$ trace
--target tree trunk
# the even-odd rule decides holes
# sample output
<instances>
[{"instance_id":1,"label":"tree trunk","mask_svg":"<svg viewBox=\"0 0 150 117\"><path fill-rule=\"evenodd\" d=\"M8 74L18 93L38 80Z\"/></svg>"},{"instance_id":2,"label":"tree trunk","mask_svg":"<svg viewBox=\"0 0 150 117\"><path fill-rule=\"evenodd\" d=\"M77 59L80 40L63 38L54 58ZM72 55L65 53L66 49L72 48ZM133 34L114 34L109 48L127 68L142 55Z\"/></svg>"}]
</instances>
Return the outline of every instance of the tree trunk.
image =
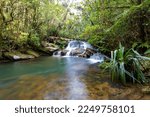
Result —
<instances>
[{"instance_id":1,"label":"tree trunk","mask_svg":"<svg viewBox=\"0 0 150 117\"><path fill-rule=\"evenodd\" d=\"M145 38L146 34L145 33L144 20L144 16L143 11L140 11L139 16L139 25L138 23L139 27L139 37L143 43L144 41L145 43ZM137 0L137 4L140 5L141 4L143 0Z\"/></svg>"}]
</instances>

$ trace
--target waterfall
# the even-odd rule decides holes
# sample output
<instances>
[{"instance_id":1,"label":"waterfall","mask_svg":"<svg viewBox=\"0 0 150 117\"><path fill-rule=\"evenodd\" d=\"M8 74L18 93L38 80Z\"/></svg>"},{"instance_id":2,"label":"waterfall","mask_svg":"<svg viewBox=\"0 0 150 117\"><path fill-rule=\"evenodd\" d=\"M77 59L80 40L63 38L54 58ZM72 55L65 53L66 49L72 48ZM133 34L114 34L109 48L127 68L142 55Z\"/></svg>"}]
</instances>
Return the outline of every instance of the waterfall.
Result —
<instances>
[{"instance_id":1,"label":"waterfall","mask_svg":"<svg viewBox=\"0 0 150 117\"><path fill-rule=\"evenodd\" d=\"M68 50L67 54L65 55L70 56L72 51L75 50L80 49L84 50L82 49L87 50L85 49L89 48L93 49L91 45L89 43L81 41L79 41L73 40L75 41L70 41L67 47L66 46L66 50Z\"/></svg>"},{"instance_id":2,"label":"waterfall","mask_svg":"<svg viewBox=\"0 0 150 117\"><path fill-rule=\"evenodd\" d=\"M69 42L67 47L63 50L55 52L54 55L55 56L61 56L70 57L72 56L77 57L81 57L85 58L90 61L94 63L101 62L104 60L104 57L101 53L97 52L97 50L93 47L92 46L92 45L87 42L74 40Z\"/></svg>"}]
</instances>

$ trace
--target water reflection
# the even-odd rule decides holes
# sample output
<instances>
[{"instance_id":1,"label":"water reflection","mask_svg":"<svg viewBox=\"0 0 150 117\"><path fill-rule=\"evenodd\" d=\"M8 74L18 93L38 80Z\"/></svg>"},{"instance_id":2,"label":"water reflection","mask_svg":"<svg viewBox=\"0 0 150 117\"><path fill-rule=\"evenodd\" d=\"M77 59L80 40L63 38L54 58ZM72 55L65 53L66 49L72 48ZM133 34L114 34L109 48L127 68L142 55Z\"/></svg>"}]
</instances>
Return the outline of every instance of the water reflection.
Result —
<instances>
[{"instance_id":1,"label":"water reflection","mask_svg":"<svg viewBox=\"0 0 150 117\"><path fill-rule=\"evenodd\" d=\"M80 58L65 58L65 68L64 75L61 74L61 75L56 78L52 81L52 80L50 81L48 87L50 88L48 89L53 89L51 92L51 90L45 95L45 99L87 99L87 93L86 86L82 80L81 79L81 78L86 71L88 67L88 63L82 59Z\"/></svg>"},{"instance_id":2,"label":"water reflection","mask_svg":"<svg viewBox=\"0 0 150 117\"><path fill-rule=\"evenodd\" d=\"M41 58L29 61L25 61L13 63L5 64L0 66L0 99L39 99L58 100L62 99L66 100L71 99L75 100L82 99L150 99L150 95L144 95L139 91L140 87L136 86L136 85L128 87L124 87L121 85L116 85L116 83L112 83L109 78L109 75L100 72L100 71L96 66L92 64L87 60L80 58L62 58L44 57L46 58Z\"/></svg>"},{"instance_id":3,"label":"water reflection","mask_svg":"<svg viewBox=\"0 0 150 117\"><path fill-rule=\"evenodd\" d=\"M72 60L68 58L67 60L66 73L66 77L68 78L68 82L69 92L68 99L87 99L88 94L87 91L85 83L81 80L81 78L83 75L83 74L87 72L88 65L87 64L84 60L84 62L81 60L75 61L77 62L72 62ZM82 59L80 58L75 58L76 60L78 59Z\"/></svg>"}]
</instances>

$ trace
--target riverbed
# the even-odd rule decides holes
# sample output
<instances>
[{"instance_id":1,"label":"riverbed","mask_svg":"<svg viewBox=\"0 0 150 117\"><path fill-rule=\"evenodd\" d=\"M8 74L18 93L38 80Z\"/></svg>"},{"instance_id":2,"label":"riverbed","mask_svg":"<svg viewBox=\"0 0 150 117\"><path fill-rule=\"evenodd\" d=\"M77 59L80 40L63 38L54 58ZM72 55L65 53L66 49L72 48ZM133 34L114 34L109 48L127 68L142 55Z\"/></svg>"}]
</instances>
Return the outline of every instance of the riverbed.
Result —
<instances>
[{"instance_id":1,"label":"riverbed","mask_svg":"<svg viewBox=\"0 0 150 117\"><path fill-rule=\"evenodd\" d=\"M129 85L127 88L120 84L112 82L108 73L103 73L101 69L98 66L99 63L93 63L93 61L84 58L74 57L40 57L40 58L22 61L0 64L0 99L7 99L11 100L12 99L16 100L17 99L21 100L25 99L50 100L71 100L104 99L150 99L150 96L142 93L140 90L141 87L138 85Z\"/></svg>"}]
</instances>

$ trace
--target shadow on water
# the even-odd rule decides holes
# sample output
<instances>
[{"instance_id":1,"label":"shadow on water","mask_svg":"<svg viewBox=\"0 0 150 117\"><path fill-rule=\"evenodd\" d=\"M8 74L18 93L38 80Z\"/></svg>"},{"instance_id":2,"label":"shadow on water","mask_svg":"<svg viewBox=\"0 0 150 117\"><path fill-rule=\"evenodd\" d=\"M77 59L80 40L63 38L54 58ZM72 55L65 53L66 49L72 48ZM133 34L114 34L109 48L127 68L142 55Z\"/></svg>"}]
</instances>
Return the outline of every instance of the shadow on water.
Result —
<instances>
[{"instance_id":1,"label":"shadow on water","mask_svg":"<svg viewBox=\"0 0 150 117\"><path fill-rule=\"evenodd\" d=\"M95 65L94 65L88 60L82 58L72 57L61 58L53 57L43 57L36 59L27 61L23 61L11 63L3 64L0 65L0 99L43 99L52 100L50 99L57 100L63 99L67 100L70 99L74 100L83 99L149 99L149 96L146 96L139 92L139 87L137 86L124 87L121 85L113 83L109 80L109 75L107 74L101 73L99 68Z\"/></svg>"}]
</instances>

